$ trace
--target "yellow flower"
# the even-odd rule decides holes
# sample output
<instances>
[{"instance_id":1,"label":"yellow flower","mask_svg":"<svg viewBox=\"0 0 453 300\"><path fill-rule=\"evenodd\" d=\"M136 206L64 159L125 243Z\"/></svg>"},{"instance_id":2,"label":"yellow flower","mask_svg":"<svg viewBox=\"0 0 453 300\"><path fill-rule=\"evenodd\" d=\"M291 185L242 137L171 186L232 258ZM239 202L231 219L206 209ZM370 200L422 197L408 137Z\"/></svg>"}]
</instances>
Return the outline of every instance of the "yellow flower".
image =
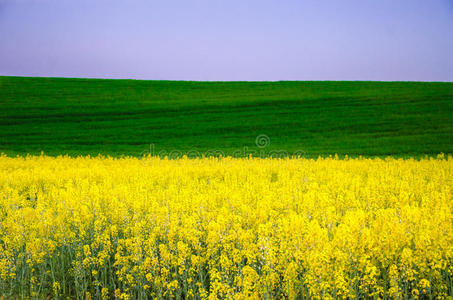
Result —
<instances>
[{"instance_id":1,"label":"yellow flower","mask_svg":"<svg viewBox=\"0 0 453 300\"><path fill-rule=\"evenodd\" d=\"M61 287L59 282L55 282L54 281L53 286L54 295L58 295L60 291Z\"/></svg>"},{"instance_id":2,"label":"yellow flower","mask_svg":"<svg viewBox=\"0 0 453 300\"><path fill-rule=\"evenodd\" d=\"M0 154L0 286L13 287L25 298L70 297L129 299L144 294L153 298L188 297L238 299L284 298L311 297L317 299L348 298L401 298L406 296L444 299L453 287L450 279L453 273L453 159L449 156L416 159L374 158L348 158L344 160L334 157L312 159L292 158L278 159L244 158L161 159L157 158L61 157L33 156L10 158ZM20 297L0 288L0 297Z\"/></svg>"},{"instance_id":3,"label":"yellow flower","mask_svg":"<svg viewBox=\"0 0 453 300\"><path fill-rule=\"evenodd\" d=\"M101 293L102 299L108 299L109 297L109 292L108 288L102 288Z\"/></svg>"}]
</instances>

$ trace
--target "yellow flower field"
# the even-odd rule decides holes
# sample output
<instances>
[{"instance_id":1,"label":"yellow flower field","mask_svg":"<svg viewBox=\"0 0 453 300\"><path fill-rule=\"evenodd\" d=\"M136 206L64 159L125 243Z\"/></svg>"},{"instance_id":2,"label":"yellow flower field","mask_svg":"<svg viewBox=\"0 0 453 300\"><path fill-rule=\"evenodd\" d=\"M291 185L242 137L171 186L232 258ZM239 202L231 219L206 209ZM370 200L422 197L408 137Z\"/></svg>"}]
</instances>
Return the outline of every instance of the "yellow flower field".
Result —
<instances>
[{"instance_id":1,"label":"yellow flower field","mask_svg":"<svg viewBox=\"0 0 453 300\"><path fill-rule=\"evenodd\" d=\"M78 158L41 156L21 158L0 157L0 296L6 297L107 299L166 298L233 298L237 299L310 298L418 298L435 297L446 298L453 295L453 159L449 157L414 159L342 159L332 158L306 159L214 158L169 160L157 158Z\"/></svg>"}]
</instances>

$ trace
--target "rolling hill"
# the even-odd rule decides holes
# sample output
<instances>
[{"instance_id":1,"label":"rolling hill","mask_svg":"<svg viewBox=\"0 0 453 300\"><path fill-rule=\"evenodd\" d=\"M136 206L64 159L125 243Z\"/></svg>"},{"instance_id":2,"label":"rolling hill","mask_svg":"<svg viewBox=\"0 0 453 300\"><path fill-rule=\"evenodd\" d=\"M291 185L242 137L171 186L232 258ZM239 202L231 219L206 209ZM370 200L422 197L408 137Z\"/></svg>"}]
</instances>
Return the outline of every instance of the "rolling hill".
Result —
<instances>
[{"instance_id":1,"label":"rolling hill","mask_svg":"<svg viewBox=\"0 0 453 300\"><path fill-rule=\"evenodd\" d=\"M331 82L327 81L275 82L201 82L52 78L0 77L0 151L8 155L46 154L138 156L149 153L157 155L222 153L226 155L259 155L265 153L296 153L311 157L334 154L345 155L383 156L392 155L402 157L453 153L453 83L403 82ZM257 136L263 144L256 145Z\"/></svg>"}]
</instances>

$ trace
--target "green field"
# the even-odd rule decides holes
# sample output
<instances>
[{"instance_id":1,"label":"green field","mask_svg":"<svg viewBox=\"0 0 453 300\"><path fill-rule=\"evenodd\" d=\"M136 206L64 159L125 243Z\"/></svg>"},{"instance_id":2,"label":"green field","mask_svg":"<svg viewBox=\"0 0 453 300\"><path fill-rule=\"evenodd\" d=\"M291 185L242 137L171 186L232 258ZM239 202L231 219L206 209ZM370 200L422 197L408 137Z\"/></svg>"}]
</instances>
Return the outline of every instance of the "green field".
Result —
<instances>
[{"instance_id":1,"label":"green field","mask_svg":"<svg viewBox=\"0 0 453 300\"><path fill-rule=\"evenodd\" d=\"M94 155L101 154L117 156L126 155L139 156L151 150L154 154L177 153L205 153L209 150L216 150L228 155L269 152L277 150L291 154L297 151L308 156L339 154L374 156L420 156L426 154L453 153L453 83L397 82L211 82L118 80L7 77L0 77L0 152L12 155L39 154L42 150L45 154ZM267 135L271 143L259 149L254 140L259 135Z\"/></svg>"}]
</instances>

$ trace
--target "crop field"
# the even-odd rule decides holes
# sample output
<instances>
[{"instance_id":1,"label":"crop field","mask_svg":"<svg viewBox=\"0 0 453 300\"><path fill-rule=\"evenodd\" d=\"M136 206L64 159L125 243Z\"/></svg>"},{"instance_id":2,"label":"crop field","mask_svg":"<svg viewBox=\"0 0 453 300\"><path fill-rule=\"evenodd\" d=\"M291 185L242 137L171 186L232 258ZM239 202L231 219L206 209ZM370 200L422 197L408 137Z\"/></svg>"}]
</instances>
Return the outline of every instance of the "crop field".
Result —
<instances>
[{"instance_id":1,"label":"crop field","mask_svg":"<svg viewBox=\"0 0 453 300\"><path fill-rule=\"evenodd\" d=\"M0 294L7 298L14 297L22 298L139 299L150 297L174 299L194 299L355 298L445 298L453 295L453 158L441 155L436 158L413 159L375 158L340 159L333 157L314 159L232 158L162 159L157 157L137 158L32 156L12 158L2 155L0 159Z\"/></svg>"},{"instance_id":2,"label":"crop field","mask_svg":"<svg viewBox=\"0 0 453 300\"><path fill-rule=\"evenodd\" d=\"M0 77L0 299L372 299L453 299L453 83L399 82L202 82Z\"/></svg>"},{"instance_id":3,"label":"crop field","mask_svg":"<svg viewBox=\"0 0 453 300\"><path fill-rule=\"evenodd\" d=\"M86 155L138 156L150 152L161 156L192 152L202 155L211 150L227 155L245 156L263 151L303 152L308 158L323 155L376 156L421 157L425 154L453 153L453 83L401 82L199 82L44 78L0 77L0 151L12 156L44 153L50 155L68 154L73 156ZM265 148L256 148L255 137L265 134L271 141Z\"/></svg>"}]
</instances>

